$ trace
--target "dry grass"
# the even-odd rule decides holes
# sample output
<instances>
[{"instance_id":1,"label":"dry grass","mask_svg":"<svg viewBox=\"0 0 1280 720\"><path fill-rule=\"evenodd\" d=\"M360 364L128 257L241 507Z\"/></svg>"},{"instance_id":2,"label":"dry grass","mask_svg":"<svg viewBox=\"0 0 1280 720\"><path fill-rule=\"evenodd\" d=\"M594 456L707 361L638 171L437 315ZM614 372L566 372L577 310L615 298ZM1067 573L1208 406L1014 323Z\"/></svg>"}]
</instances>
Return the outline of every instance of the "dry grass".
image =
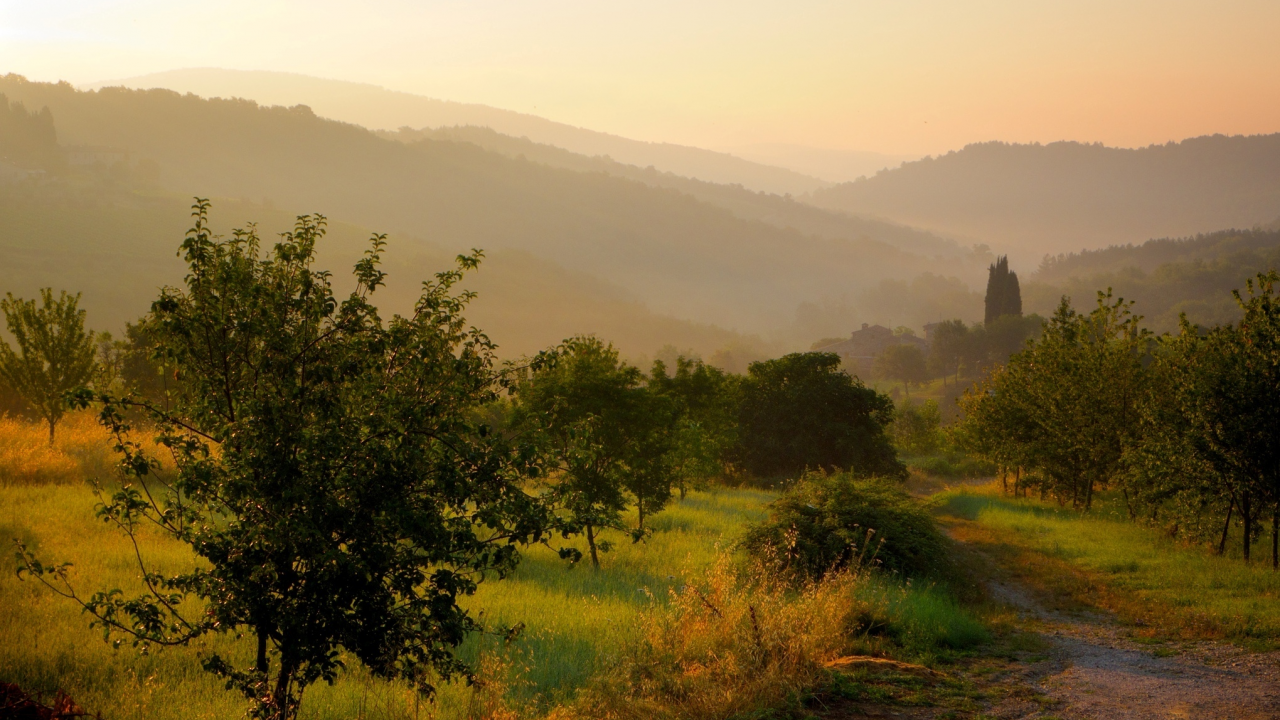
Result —
<instances>
[{"instance_id":1,"label":"dry grass","mask_svg":"<svg viewBox=\"0 0 1280 720\"><path fill-rule=\"evenodd\" d=\"M103 479L114 476L115 459L108 433L98 424L95 412L84 411L67 414L58 426L54 444L49 443L47 425L0 415L0 485L15 486L82 483L95 477Z\"/></svg>"},{"instance_id":2,"label":"dry grass","mask_svg":"<svg viewBox=\"0 0 1280 720\"><path fill-rule=\"evenodd\" d=\"M853 666L889 655L927 657L948 643L947 635L963 625L973 633L958 644L974 644L985 640L984 630L953 604L922 591L887 586L866 572L846 571L796 590L780 583L766 569L737 567L726 555L706 572L691 578L671 594L670 602L641 615L638 636L572 703L551 713L553 720L668 718L686 720L714 720L770 711L802 710L805 701L831 682L834 667ZM908 667L905 663L884 659L885 666Z\"/></svg>"}]
</instances>

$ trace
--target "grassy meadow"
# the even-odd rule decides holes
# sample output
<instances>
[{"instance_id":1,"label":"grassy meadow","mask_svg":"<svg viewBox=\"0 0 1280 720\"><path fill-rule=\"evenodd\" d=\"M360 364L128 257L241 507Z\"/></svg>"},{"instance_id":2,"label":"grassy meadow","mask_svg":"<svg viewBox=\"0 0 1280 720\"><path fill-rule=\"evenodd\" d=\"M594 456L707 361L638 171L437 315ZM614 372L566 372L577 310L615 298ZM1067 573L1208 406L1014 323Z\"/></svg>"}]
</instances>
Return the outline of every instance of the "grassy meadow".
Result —
<instances>
[{"instance_id":1,"label":"grassy meadow","mask_svg":"<svg viewBox=\"0 0 1280 720\"><path fill-rule=\"evenodd\" d=\"M1280 573L1271 571L1269 532L1258 539L1252 564L1245 564L1240 555L1238 531L1221 557L1203 546L1183 544L1157 529L1130 522L1119 494L1105 493L1095 500L1095 508L1088 514L1033 499L1015 499L1002 496L997 483L985 487L950 490L935 497L941 511L960 520L951 530L959 538L998 552L1027 581L1089 604L1112 610L1153 637L1220 637L1260 647L1280 647Z\"/></svg>"},{"instance_id":2,"label":"grassy meadow","mask_svg":"<svg viewBox=\"0 0 1280 720\"><path fill-rule=\"evenodd\" d=\"M658 636L691 617L687 606L678 622L671 613L693 596L681 590L690 584L725 593L722 621L739 605L759 644L760 623L794 646L808 669L852 649L930 662L986 640L986 630L943 591L925 587L912 588L865 574L843 580L840 587L805 593L742 594L724 579L726 565L742 565L732 548L746 523L762 517L773 495L759 490L721 488L692 494L651 518L654 534L639 545L616 533L599 572L587 565L569 566L548 547L530 548L514 577L486 582L466 604L491 628L523 623L526 629L509 645L494 636L475 636L461 651L481 669L481 684L444 684L434 705L424 702L408 685L372 679L355 664L334 686L312 686L303 697L302 718L536 717L573 698L585 686L609 686L599 679L631 661L639 648L671 644ZM161 649L142 656L127 643L115 650L76 605L31 580L17 580L12 552L6 551L0 560L0 679L47 695L63 688L83 706L113 719L224 718L242 715L246 704L200 668L199 655L213 649L247 658L251 641L212 637L189 649ZM71 581L82 595L114 588L135 591L141 582L131 546L121 533L94 518L96 499L86 477L111 477L111 458L104 435L88 414L69 415L51 449L43 428L15 420L0 420L0 542L21 539L45 562L73 562ZM177 570L194 560L187 548L161 536L144 534L143 551L159 570ZM893 629L850 645L847 624L857 614L871 613ZM777 686L750 696L752 702L779 702ZM695 633L709 633L707 618L699 618ZM737 630L722 628L722 643ZM706 659L686 660L701 667Z\"/></svg>"}]
</instances>

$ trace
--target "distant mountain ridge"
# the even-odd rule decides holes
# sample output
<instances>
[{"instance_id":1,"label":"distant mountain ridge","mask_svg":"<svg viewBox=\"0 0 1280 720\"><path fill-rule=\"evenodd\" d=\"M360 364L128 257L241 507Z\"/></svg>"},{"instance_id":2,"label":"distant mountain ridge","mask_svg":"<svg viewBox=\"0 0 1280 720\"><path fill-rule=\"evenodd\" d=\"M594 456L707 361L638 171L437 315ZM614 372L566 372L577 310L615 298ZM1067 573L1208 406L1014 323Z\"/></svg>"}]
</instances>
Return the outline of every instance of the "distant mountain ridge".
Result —
<instances>
[{"instance_id":1,"label":"distant mountain ridge","mask_svg":"<svg viewBox=\"0 0 1280 720\"><path fill-rule=\"evenodd\" d=\"M755 190L781 194L802 194L824 187L831 183L786 169L746 160L726 153L668 143L645 142L578 127L519 112L482 105L441 100L390 90L375 85L324 79L290 73L197 68L170 71L85 85L87 89L118 86L140 89L162 88L209 97L252 99L262 105L307 105L319 116L374 129L395 130L405 126L415 129L473 125L488 127L500 133L547 144L588 156L607 156L622 163L666 171L711 182L738 184Z\"/></svg>"},{"instance_id":2,"label":"distant mountain ridge","mask_svg":"<svg viewBox=\"0 0 1280 720\"><path fill-rule=\"evenodd\" d=\"M1071 142L1026 145L995 142L970 145L961 150L908 163L866 179L816 191L806 199L823 208L878 216L936 232L973 238L1013 252L1024 264L1037 256L1143 241L1155 237L1186 236L1233 227L1246 228L1271 222L1280 214L1280 134L1249 136L1208 136L1132 150Z\"/></svg>"},{"instance_id":3,"label":"distant mountain ridge","mask_svg":"<svg viewBox=\"0 0 1280 720\"><path fill-rule=\"evenodd\" d=\"M470 142L427 140L409 143L388 140L358 126L318 118L308 108L261 107L247 100L208 100L167 90L138 91L115 87L91 92L9 76L0 79L0 91L32 108L49 107L64 143L127 148L134 160L150 164L158 185L169 193L246 199L289 212L322 212L337 220L426 241L451 252L472 248L522 251L572 272L588 274L614 286L658 314L746 333L770 333L792 325L801 303L869 290L885 279L909 280L923 273L970 278L981 273L985 258L934 236L885 224L843 228L847 218L735 188L721 189L744 213L793 212L798 219L829 222L839 231L824 235L785 223L750 218L677 189L585 169L571 170L490 151ZM909 250L895 243L913 238L925 244Z\"/></svg>"}]
</instances>

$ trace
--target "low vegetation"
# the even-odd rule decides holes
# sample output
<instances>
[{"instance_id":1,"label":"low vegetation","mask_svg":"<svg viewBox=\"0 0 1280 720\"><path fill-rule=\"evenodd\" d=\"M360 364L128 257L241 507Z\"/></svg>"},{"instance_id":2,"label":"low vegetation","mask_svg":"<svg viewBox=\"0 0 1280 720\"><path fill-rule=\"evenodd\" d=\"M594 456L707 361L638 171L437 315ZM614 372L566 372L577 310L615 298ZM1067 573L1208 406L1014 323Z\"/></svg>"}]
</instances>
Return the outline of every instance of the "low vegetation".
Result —
<instances>
[{"instance_id":1,"label":"low vegetation","mask_svg":"<svg viewBox=\"0 0 1280 720\"><path fill-rule=\"evenodd\" d=\"M1130 522L1122 495L1110 491L1099 495L1090 511L1084 513L1051 502L1007 497L996 484L983 488L947 491L937 498L941 512L963 521L951 529L957 536L998 556L1023 579L1046 590L1046 595L1070 598L1079 606L1100 607L1117 613L1143 636L1164 640L1226 638L1259 648L1280 647L1280 576L1264 566L1242 564L1238 534L1231 550L1222 556L1158 530Z\"/></svg>"},{"instance_id":2,"label":"low vegetation","mask_svg":"<svg viewBox=\"0 0 1280 720\"><path fill-rule=\"evenodd\" d=\"M878 478L857 478L845 473L808 473L769 506L769 519L750 528L743 539L744 546L757 561L780 577L812 581L842 570L872 568L905 578L937 578L945 574L947 545L928 510L895 481Z\"/></svg>"}]
</instances>

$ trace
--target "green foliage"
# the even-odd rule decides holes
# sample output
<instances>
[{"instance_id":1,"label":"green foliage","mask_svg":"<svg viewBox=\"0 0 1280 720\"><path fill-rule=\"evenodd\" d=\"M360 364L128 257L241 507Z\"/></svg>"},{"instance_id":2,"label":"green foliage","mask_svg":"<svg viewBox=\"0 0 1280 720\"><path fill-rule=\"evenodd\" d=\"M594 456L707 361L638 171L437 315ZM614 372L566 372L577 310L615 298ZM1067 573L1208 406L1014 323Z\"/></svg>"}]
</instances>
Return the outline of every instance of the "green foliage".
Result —
<instances>
[{"instance_id":1,"label":"green foliage","mask_svg":"<svg viewBox=\"0 0 1280 720\"><path fill-rule=\"evenodd\" d=\"M848 473L817 473L808 473L769 506L769 519L749 527L742 543L751 555L797 577L814 579L841 568L869 566L908 577L937 576L946 553L945 540L928 510L895 483L877 478L856 478Z\"/></svg>"},{"instance_id":2,"label":"green foliage","mask_svg":"<svg viewBox=\"0 0 1280 720\"><path fill-rule=\"evenodd\" d=\"M1210 326L1236 322L1242 314L1231 293L1257 274L1280 266L1280 230L1231 230L1181 238L1154 239L1139 245L1122 245L1047 258L1024 288L1027 306L1033 308L1052 307L1062 295L1084 296L1101 287L1113 287L1117 294L1139 301L1150 328L1157 332L1178 332L1182 313L1195 324Z\"/></svg>"},{"instance_id":3,"label":"green foliage","mask_svg":"<svg viewBox=\"0 0 1280 720\"><path fill-rule=\"evenodd\" d=\"M598 544L595 538L602 528L621 528L621 514L629 505L627 490L634 492L642 526L644 515L660 510L671 498L671 482L663 461L671 440L666 432L672 412L670 404L646 391L640 370L623 362L614 348L591 336L566 340L555 362L527 375L517 387L513 426L547 444L558 465L557 477L551 479L550 497L571 519L574 526L585 529L593 565L599 567L598 549L608 551L608 544Z\"/></svg>"},{"instance_id":4,"label":"green foliage","mask_svg":"<svg viewBox=\"0 0 1280 720\"><path fill-rule=\"evenodd\" d=\"M735 377L700 361L678 356L675 360L675 373L668 375L666 363L655 361L648 384L649 391L668 399L675 409L667 460L674 484L683 498L689 489L702 487L712 478L723 475L725 471L725 458L737 439L738 386Z\"/></svg>"},{"instance_id":5,"label":"green foliage","mask_svg":"<svg viewBox=\"0 0 1280 720\"><path fill-rule=\"evenodd\" d=\"M89 383L93 376L95 365L95 348L93 335L84 329L85 311L79 308L80 295L70 296L64 291L55 299L50 288L41 289L41 304L16 298L10 292L0 304L6 318L7 326L17 346L17 352L6 342L0 342L0 378L24 399L48 425L50 444L54 439L56 425L66 412L66 394Z\"/></svg>"},{"instance_id":6,"label":"green foliage","mask_svg":"<svg viewBox=\"0 0 1280 720\"><path fill-rule=\"evenodd\" d=\"M931 399L919 404L903 403L895 408L891 433L895 447L902 453L910 455L928 455L938 452L946 441L941 429L941 414L937 401Z\"/></svg>"},{"instance_id":7,"label":"green foliage","mask_svg":"<svg viewBox=\"0 0 1280 720\"><path fill-rule=\"evenodd\" d=\"M885 429L892 420L892 401L841 370L839 356L833 353L794 353L775 360L753 363L742 383L738 441L732 455L746 472L766 480L797 476L808 469L848 470L858 475L905 476L905 469L898 461Z\"/></svg>"},{"instance_id":8,"label":"green foliage","mask_svg":"<svg viewBox=\"0 0 1280 720\"><path fill-rule=\"evenodd\" d=\"M873 370L878 376L903 383L905 393L909 398L909 389L912 384L920 385L930 380L924 354L916 345L903 343L887 346L875 359Z\"/></svg>"},{"instance_id":9,"label":"green foliage","mask_svg":"<svg viewBox=\"0 0 1280 720\"><path fill-rule=\"evenodd\" d=\"M965 393L962 403L966 417L958 435L966 449L1006 469L1030 472L1043 489L1077 506L1090 507L1094 489L1118 480L1126 453L1137 444L1138 403L1147 384L1144 362L1151 341L1124 300L1112 300L1110 293L1099 293L1097 308L1085 316L1074 311L1066 298L1045 326L1043 335L990 374L986 381Z\"/></svg>"},{"instance_id":10,"label":"green foliage","mask_svg":"<svg viewBox=\"0 0 1280 720\"><path fill-rule=\"evenodd\" d=\"M127 482L102 500L99 515L142 547L139 529L145 525L187 546L201 559L196 566L173 574L158 572L138 554L146 590L134 598L112 589L83 599L69 583L67 566L45 566L28 552L23 570L82 604L104 630L141 646L184 646L210 635L249 634L257 646L246 666L242 654L207 653L202 664L254 703L256 716L286 719L295 715L302 690L319 681L333 682L353 658L376 677L401 679L430 694L434 680L470 672L454 651L480 624L458 603L487 576L505 576L517 566L520 545L545 540L553 519L541 500L521 490L523 479L541 471L537 452L518 438L511 442L474 421L479 407L499 397L509 383L496 369L492 343L461 316L471 295L451 290L480 255L458 257L459 267L424 283L414 314L384 322L368 300L386 277L378 267L384 241L379 235L355 269L355 290L343 300L334 295L330 273L313 268L317 242L324 236L324 218L306 216L265 255L253 229L220 240L207 229L208 202L200 200L181 252L190 269L183 289L166 288L153 306L147 329L182 381L161 406L138 396L82 395L81 401L102 403L101 421L115 436ZM124 412L144 412L171 461L153 456L133 434Z\"/></svg>"},{"instance_id":11,"label":"green foliage","mask_svg":"<svg viewBox=\"0 0 1280 720\"><path fill-rule=\"evenodd\" d=\"M1274 441L1280 434L1280 305L1274 292L1279 277L1274 271L1247 282L1247 299L1238 292L1234 293L1242 312L1241 321L1203 332L1184 321L1181 334L1165 338L1152 369L1154 390L1144 399L1145 442L1134 455L1132 481L1135 498L1188 526L1188 536L1206 540L1213 528L1206 520L1220 520L1225 513L1219 552L1223 550L1233 511L1243 524L1243 558L1249 560L1252 541L1260 532L1259 523L1265 509L1272 511L1273 535L1280 524L1280 446ZM1273 548L1273 563L1280 563L1279 553Z\"/></svg>"},{"instance_id":12,"label":"green foliage","mask_svg":"<svg viewBox=\"0 0 1280 720\"><path fill-rule=\"evenodd\" d=\"M984 325L988 326L1002 316L1022 316L1022 303L1020 285L1016 274L1009 269L1007 256L1001 256L989 268L989 274L984 303Z\"/></svg>"},{"instance_id":13,"label":"green foliage","mask_svg":"<svg viewBox=\"0 0 1280 720\"><path fill-rule=\"evenodd\" d=\"M930 372L945 379L948 375L955 375L958 381L961 365L964 358L969 329L961 319L941 321L934 329L927 362Z\"/></svg>"}]
</instances>

